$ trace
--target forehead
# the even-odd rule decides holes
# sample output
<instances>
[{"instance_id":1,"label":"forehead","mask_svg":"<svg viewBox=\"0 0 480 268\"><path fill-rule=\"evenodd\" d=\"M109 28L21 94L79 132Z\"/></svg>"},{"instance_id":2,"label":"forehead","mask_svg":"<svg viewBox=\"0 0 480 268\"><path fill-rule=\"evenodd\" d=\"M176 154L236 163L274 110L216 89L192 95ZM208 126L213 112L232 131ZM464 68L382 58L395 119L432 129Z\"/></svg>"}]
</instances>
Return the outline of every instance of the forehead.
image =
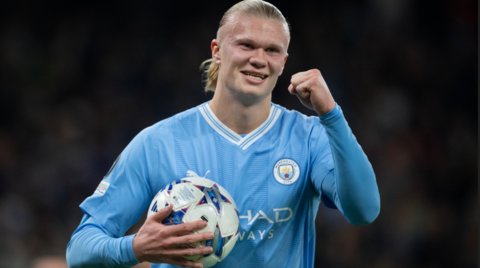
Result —
<instances>
[{"instance_id":1,"label":"forehead","mask_svg":"<svg viewBox=\"0 0 480 268\"><path fill-rule=\"evenodd\" d=\"M289 32L286 24L276 20L242 15L233 15L219 31L219 39L232 40L247 38L259 42L271 42L280 43L286 47L288 46L289 38Z\"/></svg>"}]
</instances>

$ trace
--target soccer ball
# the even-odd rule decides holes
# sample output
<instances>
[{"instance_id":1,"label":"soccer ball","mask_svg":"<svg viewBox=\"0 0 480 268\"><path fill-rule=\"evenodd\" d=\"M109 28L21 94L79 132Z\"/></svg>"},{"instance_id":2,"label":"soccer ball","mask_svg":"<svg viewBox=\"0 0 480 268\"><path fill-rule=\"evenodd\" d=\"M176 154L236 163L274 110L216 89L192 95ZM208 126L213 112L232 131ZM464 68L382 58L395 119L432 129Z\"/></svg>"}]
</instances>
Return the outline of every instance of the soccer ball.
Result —
<instances>
[{"instance_id":1,"label":"soccer ball","mask_svg":"<svg viewBox=\"0 0 480 268\"><path fill-rule=\"evenodd\" d=\"M201 256L185 257L193 261L201 261L204 267L210 267L223 260L232 250L238 238L239 217L237 207L232 197L223 187L208 179L199 177L187 177L173 182L167 185L157 193L150 205L147 217L149 217L161 209L171 204L173 205L173 211L161 222L165 225L174 225L199 220L203 220L208 223L206 227L194 233L201 233L209 231L214 232L214 238L206 241L201 241L188 246L193 248L196 247L211 246L213 249L212 253Z\"/></svg>"}]
</instances>

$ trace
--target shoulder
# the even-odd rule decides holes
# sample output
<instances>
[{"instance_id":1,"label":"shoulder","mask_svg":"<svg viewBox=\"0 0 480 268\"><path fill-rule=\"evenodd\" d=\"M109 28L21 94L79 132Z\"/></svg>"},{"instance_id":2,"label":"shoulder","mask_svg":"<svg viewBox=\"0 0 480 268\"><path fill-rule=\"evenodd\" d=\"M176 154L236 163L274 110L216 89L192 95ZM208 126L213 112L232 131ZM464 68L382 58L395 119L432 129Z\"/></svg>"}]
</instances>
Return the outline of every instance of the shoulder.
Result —
<instances>
[{"instance_id":1,"label":"shoulder","mask_svg":"<svg viewBox=\"0 0 480 268\"><path fill-rule=\"evenodd\" d=\"M201 114L199 108L206 104L204 103L202 104L184 111L162 120L142 130L137 136L148 142L163 141L171 141L179 131L183 131L183 129L190 129L194 127L194 125L199 124L201 118Z\"/></svg>"},{"instance_id":2,"label":"shoulder","mask_svg":"<svg viewBox=\"0 0 480 268\"><path fill-rule=\"evenodd\" d=\"M273 106L281 111L280 123L285 127L292 127L305 129L307 132L313 128L322 127L320 123L319 117L315 116L308 116L299 112L295 110L290 110L280 105L272 103Z\"/></svg>"}]
</instances>

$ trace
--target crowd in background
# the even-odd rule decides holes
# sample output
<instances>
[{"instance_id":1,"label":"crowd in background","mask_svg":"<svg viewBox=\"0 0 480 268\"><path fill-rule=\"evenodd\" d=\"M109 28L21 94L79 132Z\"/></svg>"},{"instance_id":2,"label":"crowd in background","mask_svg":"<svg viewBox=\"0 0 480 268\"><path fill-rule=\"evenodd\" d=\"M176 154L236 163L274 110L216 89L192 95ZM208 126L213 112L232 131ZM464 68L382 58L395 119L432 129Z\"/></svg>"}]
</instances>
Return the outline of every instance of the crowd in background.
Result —
<instances>
[{"instance_id":1,"label":"crowd in background","mask_svg":"<svg viewBox=\"0 0 480 268\"><path fill-rule=\"evenodd\" d=\"M317 235L315 267L329 268L362 267L384 268L477 267L478 250L477 111L477 45L477 0L407 1L401 0L273 1L291 24L291 39L286 67L273 93L273 102L312 115L287 89L291 75L314 68L321 71L335 99L341 106L352 129L374 167L381 196L381 213L373 224L359 227L349 225L339 212L321 205L317 217ZM50 260L50 267L64 258L67 243L83 216L79 204L93 192L116 158L133 137L145 127L209 100L213 95L204 93L198 65L210 57L210 42L215 36L221 16L235 1L142 1L99 3L91 1L79 2L1 1L0 6L0 268L42 267L38 264ZM133 233L142 220L128 232Z\"/></svg>"}]
</instances>

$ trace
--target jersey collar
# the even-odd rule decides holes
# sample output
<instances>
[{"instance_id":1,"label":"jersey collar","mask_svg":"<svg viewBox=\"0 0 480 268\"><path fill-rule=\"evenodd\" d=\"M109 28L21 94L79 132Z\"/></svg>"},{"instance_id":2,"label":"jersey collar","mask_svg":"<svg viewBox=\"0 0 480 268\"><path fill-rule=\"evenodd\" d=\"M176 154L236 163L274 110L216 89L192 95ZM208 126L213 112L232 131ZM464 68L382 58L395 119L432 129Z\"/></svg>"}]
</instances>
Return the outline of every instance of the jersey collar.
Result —
<instances>
[{"instance_id":1,"label":"jersey collar","mask_svg":"<svg viewBox=\"0 0 480 268\"><path fill-rule=\"evenodd\" d=\"M219 120L215 115L207 103L205 103L199 107L200 112L209 125L218 133L225 138L231 142L237 145L242 149L245 150L256 141L269 131L269 130L275 123L281 113L281 109L280 109L274 105L271 105L270 113L266 121L264 122L258 127L253 131L243 137L236 133L230 129Z\"/></svg>"}]
</instances>

